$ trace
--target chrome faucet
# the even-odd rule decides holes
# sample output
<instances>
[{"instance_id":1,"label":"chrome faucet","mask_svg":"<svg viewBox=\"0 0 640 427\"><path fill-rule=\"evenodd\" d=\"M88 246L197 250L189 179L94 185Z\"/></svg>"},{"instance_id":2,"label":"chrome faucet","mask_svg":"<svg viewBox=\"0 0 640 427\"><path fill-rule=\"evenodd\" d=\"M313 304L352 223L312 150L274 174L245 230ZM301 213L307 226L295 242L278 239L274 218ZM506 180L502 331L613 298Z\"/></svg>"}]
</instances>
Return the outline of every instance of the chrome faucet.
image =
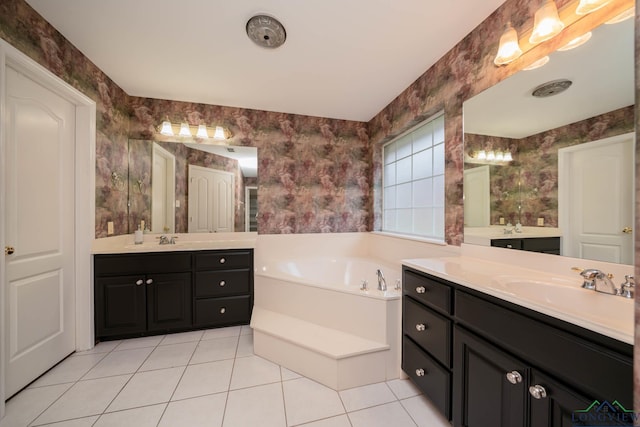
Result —
<instances>
[{"instance_id":1,"label":"chrome faucet","mask_svg":"<svg viewBox=\"0 0 640 427\"><path fill-rule=\"evenodd\" d=\"M176 236L170 237L170 238L165 235L161 235L159 238L159 244L161 245L172 244L176 244Z\"/></svg>"},{"instance_id":2,"label":"chrome faucet","mask_svg":"<svg viewBox=\"0 0 640 427\"><path fill-rule=\"evenodd\" d=\"M385 291L387 291L387 286L385 278L383 273L381 269L377 269L376 274L377 274L378 284L378 290Z\"/></svg>"},{"instance_id":3,"label":"chrome faucet","mask_svg":"<svg viewBox=\"0 0 640 427\"><path fill-rule=\"evenodd\" d=\"M634 278L630 276L620 289L616 287L612 280L614 275L610 274L606 274L600 270L596 269L581 269L574 266L573 271L579 271L584 280L582 287L586 289L594 290L598 292L614 295L622 295L623 292L632 293L630 288L636 285L629 280Z\"/></svg>"}]
</instances>

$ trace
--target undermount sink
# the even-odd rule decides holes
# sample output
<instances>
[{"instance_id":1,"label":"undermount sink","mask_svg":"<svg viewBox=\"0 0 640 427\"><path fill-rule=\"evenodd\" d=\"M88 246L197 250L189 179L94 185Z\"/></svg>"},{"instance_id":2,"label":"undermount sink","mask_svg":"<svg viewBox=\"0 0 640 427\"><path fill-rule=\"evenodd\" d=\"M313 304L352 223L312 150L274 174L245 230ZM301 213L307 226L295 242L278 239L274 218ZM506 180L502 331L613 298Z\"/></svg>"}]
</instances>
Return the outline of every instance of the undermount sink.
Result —
<instances>
[{"instance_id":1,"label":"undermount sink","mask_svg":"<svg viewBox=\"0 0 640 427\"><path fill-rule=\"evenodd\" d=\"M573 281L568 279L550 278L546 280L538 280L515 276L496 276L492 282L490 288L508 294L514 297L549 307L567 313L576 313L591 319L595 322L600 322L605 319L623 327L633 324L633 300L614 295L606 294L582 288L580 279Z\"/></svg>"}]
</instances>

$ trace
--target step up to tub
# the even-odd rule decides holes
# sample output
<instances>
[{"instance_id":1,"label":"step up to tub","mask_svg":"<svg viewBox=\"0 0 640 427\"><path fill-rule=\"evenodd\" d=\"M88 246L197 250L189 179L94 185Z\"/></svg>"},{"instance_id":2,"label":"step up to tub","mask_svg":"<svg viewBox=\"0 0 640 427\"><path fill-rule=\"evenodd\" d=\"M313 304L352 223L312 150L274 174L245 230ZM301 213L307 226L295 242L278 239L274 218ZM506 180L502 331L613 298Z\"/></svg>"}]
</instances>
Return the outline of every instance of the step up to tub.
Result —
<instances>
[{"instance_id":1,"label":"step up to tub","mask_svg":"<svg viewBox=\"0 0 640 427\"><path fill-rule=\"evenodd\" d=\"M254 333L254 353L278 364L308 377L336 390L342 390L386 380L386 359L389 346L383 343L374 342L355 335L322 326L258 307L254 307L251 323Z\"/></svg>"}]
</instances>

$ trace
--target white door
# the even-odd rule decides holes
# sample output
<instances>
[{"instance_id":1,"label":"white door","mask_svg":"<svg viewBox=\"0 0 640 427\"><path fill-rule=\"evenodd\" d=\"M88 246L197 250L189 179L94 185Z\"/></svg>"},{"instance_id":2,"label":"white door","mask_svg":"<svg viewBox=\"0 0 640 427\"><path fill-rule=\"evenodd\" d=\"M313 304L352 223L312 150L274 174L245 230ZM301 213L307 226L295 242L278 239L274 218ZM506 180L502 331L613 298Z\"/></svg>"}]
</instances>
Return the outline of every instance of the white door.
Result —
<instances>
[{"instance_id":1,"label":"white door","mask_svg":"<svg viewBox=\"0 0 640 427\"><path fill-rule=\"evenodd\" d=\"M189 190L188 198L189 232L234 232L234 177L231 173L197 166L189 165Z\"/></svg>"},{"instance_id":2,"label":"white door","mask_svg":"<svg viewBox=\"0 0 640 427\"><path fill-rule=\"evenodd\" d=\"M152 183L152 210L151 227L153 233L175 233L175 156L154 142L153 147Z\"/></svg>"},{"instance_id":3,"label":"white door","mask_svg":"<svg viewBox=\"0 0 640 427\"><path fill-rule=\"evenodd\" d=\"M5 224L5 243L9 250L5 249L5 356L5 398L10 397L73 351L75 347L74 217L75 207L74 193L75 145L75 105L10 67L6 69L6 166L4 176L6 201Z\"/></svg>"},{"instance_id":4,"label":"white door","mask_svg":"<svg viewBox=\"0 0 640 427\"><path fill-rule=\"evenodd\" d=\"M633 264L634 256L633 246L634 240L632 229L634 217L634 134L628 134L603 140L570 147L559 151L559 211L560 227L563 233L562 255L580 258L626 264Z\"/></svg>"},{"instance_id":5,"label":"white door","mask_svg":"<svg viewBox=\"0 0 640 427\"><path fill-rule=\"evenodd\" d=\"M464 180L463 184L464 192L464 227L486 227L490 225L490 170L488 165L464 170Z\"/></svg>"}]
</instances>

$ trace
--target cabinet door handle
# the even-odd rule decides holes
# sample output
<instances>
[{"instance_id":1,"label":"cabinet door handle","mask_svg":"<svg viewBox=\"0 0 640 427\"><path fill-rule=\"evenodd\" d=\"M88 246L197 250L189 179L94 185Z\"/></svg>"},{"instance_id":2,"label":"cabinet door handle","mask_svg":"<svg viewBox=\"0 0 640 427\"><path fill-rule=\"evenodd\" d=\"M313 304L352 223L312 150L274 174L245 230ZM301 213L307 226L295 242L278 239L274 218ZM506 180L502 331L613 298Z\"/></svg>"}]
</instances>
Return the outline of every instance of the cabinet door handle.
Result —
<instances>
[{"instance_id":1,"label":"cabinet door handle","mask_svg":"<svg viewBox=\"0 0 640 427\"><path fill-rule=\"evenodd\" d=\"M425 331L426 329L426 325L424 324L416 324L416 326L415 326L417 331Z\"/></svg>"},{"instance_id":2,"label":"cabinet door handle","mask_svg":"<svg viewBox=\"0 0 640 427\"><path fill-rule=\"evenodd\" d=\"M418 377L422 377L425 376L425 370L421 368L417 368L415 372Z\"/></svg>"},{"instance_id":3,"label":"cabinet door handle","mask_svg":"<svg viewBox=\"0 0 640 427\"><path fill-rule=\"evenodd\" d=\"M223 256L223 258L220 258L219 262L222 264L223 264L227 261L226 260Z\"/></svg>"},{"instance_id":4,"label":"cabinet door handle","mask_svg":"<svg viewBox=\"0 0 640 427\"><path fill-rule=\"evenodd\" d=\"M141 279L140 279L136 281L136 285L139 286L143 284L145 282Z\"/></svg>"},{"instance_id":5,"label":"cabinet door handle","mask_svg":"<svg viewBox=\"0 0 640 427\"><path fill-rule=\"evenodd\" d=\"M416 292L419 294L424 294L426 292L426 288L423 286L418 286L420 287L416 287Z\"/></svg>"},{"instance_id":6,"label":"cabinet door handle","mask_svg":"<svg viewBox=\"0 0 640 427\"><path fill-rule=\"evenodd\" d=\"M226 284L227 283L223 280L219 282L219 286L224 287Z\"/></svg>"},{"instance_id":7,"label":"cabinet door handle","mask_svg":"<svg viewBox=\"0 0 640 427\"><path fill-rule=\"evenodd\" d=\"M506 374L506 377L509 382L514 385L522 382L522 378L521 374L517 371L511 371Z\"/></svg>"},{"instance_id":8,"label":"cabinet door handle","mask_svg":"<svg viewBox=\"0 0 640 427\"><path fill-rule=\"evenodd\" d=\"M220 310L220 314L225 314L226 310L225 306L224 308L223 306Z\"/></svg>"},{"instance_id":9,"label":"cabinet door handle","mask_svg":"<svg viewBox=\"0 0 640 427\"><path fill-rule=\"evenodd\" d=\"M147 279L146 282L147 285L151 285L153 283L153 279Z\"/></svg>"},{"instance_id":10,"label":"cabinet door handle","mask_svg":"<svg viewBox=\"0 0 640 427\"><path fill-rule=\"evenodd\" d=\"M533 398L537 399L542 399L547 397L547 393L544 387L536 384L537 385L530 386L529 388L529 392Z\"/></svg>"},{"instance_id":11,"label":"cabinet door handle","mask_svg":"<svg viewBox=\"0 0 640 427\"><path fill-rule=\"evenodd\" d=\"M508 244L507 243L506 248L508 248L512 249L514 247L510 244Z\"/></svg>"}]
</instances>

